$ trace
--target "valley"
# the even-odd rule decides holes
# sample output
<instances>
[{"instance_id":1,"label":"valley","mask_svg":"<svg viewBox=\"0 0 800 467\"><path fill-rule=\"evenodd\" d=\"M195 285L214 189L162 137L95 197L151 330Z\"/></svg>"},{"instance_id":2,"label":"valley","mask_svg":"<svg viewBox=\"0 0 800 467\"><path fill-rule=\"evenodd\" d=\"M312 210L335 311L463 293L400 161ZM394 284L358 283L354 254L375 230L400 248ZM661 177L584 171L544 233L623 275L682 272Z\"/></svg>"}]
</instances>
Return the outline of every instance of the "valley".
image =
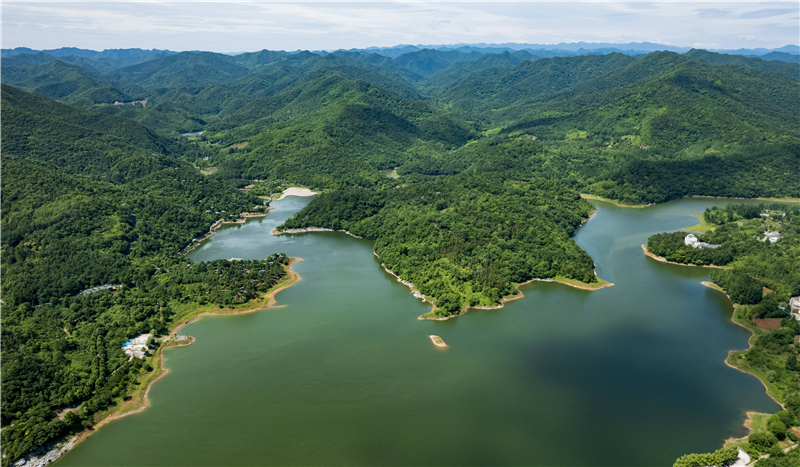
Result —
<instances>
[{"instance_id":1,"label":"valley","mask_svg":"<svg viewBox=\"0 0 800 467\"><path fill-rule=\"evenodd\" d=\"M265 420L274 439L236 462L275 465L421 463L477 463L490 458L501 464L604 465L623 457L639 465L664 465L687 451L710 452L739 429L745 411L779 411L754 378L724 366L726 352L747 347L747 332L727 320L736 312L770 319L777 306L800 291L795 207L800 188L800 63L781 51L771 59L699 50L552 54L544 50L440 50L433 48L382 55L374 51L213 53L130 49L112 53L81 50L2 51L3 467L48 442L93 429L154 377L156 346L145 359L127 359L121 344L144 333L162 336L199 311L246 309L286 278L282 265L292 256L305 259L294 266L304 279L276 298L288 307L235 317L206 317L185 327L196 343L164 353L171 374L153 386L150 410L104 426L60 461L59 465L130 465L147 445L166 466L197 456L219 463L257 441L249 438ZM744 368L781 391L769 393L783 405L794 403L798 386L786 366L800 328L787 321L757 339ZM734 198L771 199L763 209L786 212L778 245L752 244L760 214L705 215L705 236L723 246L714 254L681 249L676 233L707 208L736 209ZM449 434L437 443L413 428L423 414L432 414ZM721 272L658 263L642 254L642 245L670 261L725 267ZM574 426L593 454L589 458L568 448ZM177 449L197 437L226 440L190 452ZM738 306L700 283L711 278ZM626 433L640 449L616 442L612 433ZM399 413L387 433L369 429ZM393 276L428 301L420 305ZM80 291L108 284L115 288L81 296ZM315 449L306 450L304 431L312 431ZM498 439L476 439L488 426ZM329 433L335 420L344 420L341 432ZM401 439L423 448L409 453ZM530 420L548 420L548 433ZM604 436L599 421L615 427ZM67 406L80 410L55 418Z\"/></svg>"}]
</instances>

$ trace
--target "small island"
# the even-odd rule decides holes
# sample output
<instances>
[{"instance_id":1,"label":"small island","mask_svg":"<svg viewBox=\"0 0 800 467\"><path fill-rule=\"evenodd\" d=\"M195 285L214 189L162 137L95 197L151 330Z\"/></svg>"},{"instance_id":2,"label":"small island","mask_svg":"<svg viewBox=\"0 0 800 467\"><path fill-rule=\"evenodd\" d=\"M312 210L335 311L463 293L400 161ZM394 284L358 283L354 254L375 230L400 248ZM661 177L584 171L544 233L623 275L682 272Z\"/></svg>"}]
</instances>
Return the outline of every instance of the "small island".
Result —
<instances>
[{"instance_id":1,"label":"small island","mask_svg":"<svg viewBox=\"0 0 800 467\"><path fill-rule=\"evenodd\" d=\"M443 340L442 338L436 335L430 335L429 337L434 345L438 347L447 347L447 345Z\"/></svg>"}]
</instances>

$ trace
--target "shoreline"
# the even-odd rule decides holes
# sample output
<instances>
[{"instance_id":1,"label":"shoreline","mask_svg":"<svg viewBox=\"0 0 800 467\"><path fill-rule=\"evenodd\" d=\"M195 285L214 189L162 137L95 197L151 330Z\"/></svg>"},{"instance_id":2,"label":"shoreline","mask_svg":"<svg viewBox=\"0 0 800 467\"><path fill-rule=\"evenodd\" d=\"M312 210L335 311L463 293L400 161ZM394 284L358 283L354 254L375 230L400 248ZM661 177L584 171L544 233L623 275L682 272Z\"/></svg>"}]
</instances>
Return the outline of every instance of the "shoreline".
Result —
<instances>
[{"instance_id":1,"label":"shoreline","mask_svg":"<svg viewBox=\"0 0 800 467\"><path fill-rule=\"evenodd\" d=\"M471 309L482 310L495 310L504 308L506 302L517 300L523 298L524 294L520 288L525 285L528 285L534 282L551 282L558 283L582 290L593 291L608 287L615 285L598 277L595 271L595 275L601 283L596 288L589 285L580 285L561 280L554 278L540 279L542 278L534 278L528 281L518 284L514 286L518 293L501 298L499 305L487 306L471 306L465 307L462 311L457 314L450 315L443 317L438 317L434 315L435 307L429 312L418 317L419 320L443 321L461 316ZM384 267L390 274L396 275Z\"/></svg>"},{"instance_id":2,"label":"shoreline","mask_svg":"<svg viewBox=\"0 0 800 467\"><path fill-rule=\"evenodd\" d=\"M763 198L759 197L755 198L738 197L718 196L696 195L687 195L676 199L693 198L722 199L749 200L782 203L800 203L800 199L796 198ZM669 201L639 205L631 205L620 203L619 201L584 193L579 194L583 199L607 202L621 208L645 208L665 203Z\"/></svg>"},{"instance_id":3,"label":"shoreline","mask_svg":"<svg viewBox=\"0 0 800 467\"><path fill-rule=\"evenodd\" d=\"M244 212L241 213L242 218L238 218L233 221L226 221L222 219L218 219L210 228L208 232L201 237L192 239L192 241L180 252L184 257L199 247L202 243L215 235L217 231L222 225L231 224L244 224L249 219L253 218L266 217L269 213L275 207L271 206L267 206L266 212L262 213Z\"/></svg>"},{"instance_id":4,"label":"shoreline","mask_svg":"<svg viewBox=\"0 0 800 467\"><path fill-rule=\"evenodd\" d=\"M753 429L752 425L755 423L754 416L757 415L770 415L759 412L753 411L746 411L746 418L743 423L742 426L748 429L748 434L741 438L737 438L731 437L725 440L724 448L730 443L735 443L745 441L749 435L753 433Z\"/></svg>"},{"instance_id":5,"label":"shoreline","mask_svg":"<svg viewBox=\"0 0 800 467\"><path fill-rule=\"evenodd\" d=\"M622 204L618 201L589 194L581 193L580 197L586 200L592 200L610 203L618 207L625 208L633 208L640 209L656 205L652 203L641 205L632 205Z\"/></svg>"},{"instance_id":6,"label":"shoreline","mask_svg":"<svg viewBox=\"0 0 800 467\"><path fill-rule=\"evenodd\" d=\"M362 237L351 233L351 232L344 230L336 230L327 228L313 227L306 227L308 228L288 229L282 231L278 231L277 228L271 230L269 234L277 236L284 234L296 234L318 232L342 232L352 237L359 239L365 239Z\"/></svg>"},{"instance_id":7,"label":"shoreline","mask_svg":"<svg viewBox=\"0 0 800 467\"><path fill-rule=\"evenodd\" d=\"M683 266L698 267L709 268L724 269L726 268L722 266L712 265L697 265L685 263L680 263L669 261L665 257L658 256L648 250L647 249L646 244L642 244L641 246L646 256L663 263Z\"/></svg>"},{"instance_id":8,"label":"shoreline","mask_svg":"<svg viewBox=\"0 0 800 467\"><path fill-rule=\"evenodd\" d=\"M747 326L736 321L736 312L739 306L739 304L734 303L729 294L712 282L706 281L702 281L701 284L707 287L725 294L733 308L733 311L730 318L732 323L749 331L751 335L748 339L748 348L743 350L729 350L724 362L727 366L736 370L754 377L764 386L765 392L770 398L780 406L782 410L785 410L785 406L773 396L769 393L769 388L765 382L757 375L734 365L728 362L733 352L744 352L752 349L752 339L756 336L754 331ZM748 412L748 414L753 413L760 413L758 412Z\"/></svg>"},{"instance_id":9,"label":"shoreline","mask_svg":"<svg viewBox=\"0 0 800 467\"><path fill-rule=\"evenodd\" d=\"M449 346L444 342L442 338L436 335L430 335L429 337L432 342L435 346L441 348L445 348Z\"/></svg>"},{"instance_id":10,"label":"shoreline","mask_svg":"<svg viewBox=\"0 0 800 467\"><path fill-rule=\"evenodd\" d=\"M800 199L796 198L756 198L734 197L706 196L704 195L692 195L690 196L684 196L684 198L698 198L721 199L726 199L749 200L779 202L800 203Z\"/></svg>"},{"instance_id":11,"label":"shoreline","mask_svg":"<svg viewBox=\"0 0 800 467\"><path fill-rule=\"evenodd\" d=\"M148 395L154 384L169 373L169 369L164 367L164 351L171 348L185 347L195 343L195 337L190 336L190 341L186 343L160 346L154 355L155 362L158 366L153 371L159 373L147 381L140 395L132 397L128 402L123 400L117 411L109 414L90 427L75 435L71 441L71 446L59 454L59 456L50 462L53 462L71 450L82 441L105 425L116 420L135 414L140 413L149 407ZM247 314L271 308L279 308L283 306L275 306L276 301L275 295L297 283L302 279L297 273L292 271L292 264L302 262L302 258L290 257L290 261L286 267L287 277L282 283L276 284L277 288L264 294L261 300L267 300L259 306L252 308L238 310L234 309L215 311L204 311L186 318L174 326L167 335L172 337L184 326L205 315L218 315L229 316ZM121 412L127 405L135 407L131 410ZM135 388L128 392L136 392Z\"/></svg>"}]
</instances>

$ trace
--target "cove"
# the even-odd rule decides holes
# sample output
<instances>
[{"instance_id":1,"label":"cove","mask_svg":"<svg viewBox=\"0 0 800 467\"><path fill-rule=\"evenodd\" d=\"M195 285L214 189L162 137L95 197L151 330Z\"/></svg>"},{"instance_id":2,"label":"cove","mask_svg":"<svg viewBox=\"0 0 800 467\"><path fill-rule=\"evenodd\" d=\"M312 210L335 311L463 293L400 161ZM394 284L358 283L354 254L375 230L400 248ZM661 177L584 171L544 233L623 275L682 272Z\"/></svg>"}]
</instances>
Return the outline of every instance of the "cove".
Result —
<instances>
[{"instance_id":1,"label":"cove","mask_svg":"<svg viewBox=\"0 0 800 467\"><path fill-rule=\"evenodd\" d=\"M729 350L746 348L749 332L729 321L733 309L725 295L702 285L710 270L660 263L644 256L641 246L651 234L692 226L706 207L740 200L691 198L640 209L628 209L597 201L598 213L576 232L575 241L595 259L598 276L616 285L595 291L578 290L558 283L536 282L520 287L525 296L498 310L471 310L461 317L440 322L415 319L430 309L381 268L369 242L333 232L272 236L269 232L308 203L310 198L286 197L266 217L223 228L189 256L196 261L233 257L259 259L278 252L304 259L292 267L303 279L275 297L280 307L237 316L205 316L181 329L197 339L191 346L166 350L165 365L171 372L151 387L149 409L105 425L55 464L61 466L438 465L669 466L683 453L715 451L729 436L743 436L745 411L779 411L757 379L723 364ZM428 335L440 335L449 347L434 347Z\"/></svg>"}]
</instances>

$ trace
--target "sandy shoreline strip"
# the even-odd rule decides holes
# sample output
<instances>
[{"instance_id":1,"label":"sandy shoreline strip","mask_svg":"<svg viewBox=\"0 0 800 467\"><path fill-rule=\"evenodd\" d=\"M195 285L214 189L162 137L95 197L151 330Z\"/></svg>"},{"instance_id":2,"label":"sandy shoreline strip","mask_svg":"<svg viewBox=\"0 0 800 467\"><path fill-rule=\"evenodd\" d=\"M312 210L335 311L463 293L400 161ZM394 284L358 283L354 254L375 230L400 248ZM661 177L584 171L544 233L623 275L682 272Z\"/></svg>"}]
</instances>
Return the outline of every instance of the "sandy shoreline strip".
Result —
<instances>
[{"instance_id":1,"label":"sandy shoreline strip","mask_svg":"<svg viewBox=\"0 0 800 467\"><path fill-rule=\"evenodd\" d=\"M104 418L91 427L78 434L72 442L72 446L60 453L59 456L65 454L81 441L89 436L102 426L106 424L133 414L139 413L149 407L148 394L154 383L169 373L169 369L164 368L163 352L167 349L191 345L196 340L190 336L189 342L180 344L159 347L155 358L160 374L148 382L141 396L125 402L122 406L131 406L137 408L124 412L117 412ZM300 275L290 269L295 262L303 262L302 258L290 257L290 264L286 266L287 278L280 287L265 294L262 300L266 299L266 303L254 308L239 310L234 309L215 311L207 311L187 318L173 327L170 331L169 336L174 336L184 326L205 315L235 315L246 314L270 308L279 308L283 306L275 306L276 301L275 297L277 293L290 287L301 279Z\"/></svg>"},{"instance_id":2,"label":"sandy shoreline strip","mask_svg":"<svg viewBox=\"0 0 800 467\"><path fill-rule=\"evenodd\" d=\"M644 208L649 207L654 205L653 203L642 205L630 205L622 204L617 201L611 199L603 198L598 196L582 193L580 193L581 198L588 200L592 200L611 203L618 207L625 208Z\"/></svg>"},{"instance_id":3,"label":"sandy shoreline strip","mask_svg":"<svg viewBox=\"0 0 800 467\"><path fill-rule=\"evenodd\" d=\"M301 187L290 187L283 191L282 195L276 200L281 200L288 196L296 196L305 197L312 196L320 193L314 192L307 188Z\"/></svg>"},{"instance_id":4,"label":"sandy shoreline strip","mask_svg":"<svg viewBox=\"0 0 800 467\"><path fill-rule=\"evenodd\" d=\"M669 261L666 258L658 256L648 251L646 244L642 244L641 246L645 254L649 257L657 261L664 263L676 265L695 267L713 268L720 269L726 269L722 266L712 265L697 265L684 263L680 263Z\"/></svg>"},{"instance_id":5,"label":"sandy shoreline strip","mask_svg":"<svg viewBox=\"0 0 800 467\"><path fill-rule=\"evenodd\" d=\"M282 231L278 231L277 229L272 229L270 233L272 235L292 234L296 234L318 232L341 232L358 239L363 239L363 237L353 234L351 232L344 230L336 230L327 228L313 227L309 227L305 228L291 229L286 229Z\"/></svg>"}]
</instances>

